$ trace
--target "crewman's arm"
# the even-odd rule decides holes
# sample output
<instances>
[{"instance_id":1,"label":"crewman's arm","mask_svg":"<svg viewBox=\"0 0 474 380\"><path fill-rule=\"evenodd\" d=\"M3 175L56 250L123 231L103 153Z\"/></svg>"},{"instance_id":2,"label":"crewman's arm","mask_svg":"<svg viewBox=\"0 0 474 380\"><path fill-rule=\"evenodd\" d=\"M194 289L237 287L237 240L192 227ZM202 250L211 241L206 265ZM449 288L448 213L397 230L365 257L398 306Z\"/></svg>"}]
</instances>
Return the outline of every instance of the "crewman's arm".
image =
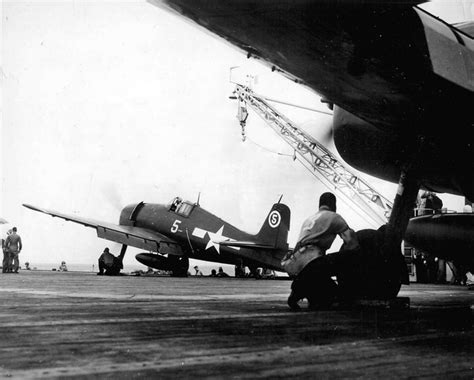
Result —
<instances>
[{"instance_id":1,"label":"crewman's arm","mask_svg":"<svg viewBox=\"0 0 474 380\"><path fill-rule=\"evenodd\" d=\"M339 235L342 239L344 243L342 248L346 250L350 250L359 248L359 245L355 231L350 228L347 228L346 230L339 234Z\"/></svg>"},{"instance_id":2,"label":"crewman's arm","mask_svg":"<svg viewBox=\"0 0 474 380\"><path fill-rule=\"evenodd\" d=\"M18 242L19 247L19 251L23 250L22 249L22 241L20 236Z\"/></svg>"}]
</instances>

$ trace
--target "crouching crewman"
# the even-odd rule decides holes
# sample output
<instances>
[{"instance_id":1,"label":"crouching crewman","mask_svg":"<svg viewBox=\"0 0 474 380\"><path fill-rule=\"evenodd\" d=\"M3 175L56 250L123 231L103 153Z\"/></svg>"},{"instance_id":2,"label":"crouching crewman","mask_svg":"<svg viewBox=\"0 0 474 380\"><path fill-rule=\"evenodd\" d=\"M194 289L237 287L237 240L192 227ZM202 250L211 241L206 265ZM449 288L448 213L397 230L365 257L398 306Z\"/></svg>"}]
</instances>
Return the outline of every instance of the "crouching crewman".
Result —
<instances>
[{"instance_id":1,"label":"crouching crewman","mask_svg":"<svg viewBox=\"0 0 474 380\"><path fill-rule=\"evenodd\" d=\"M288 299L288 304L292 310L300 310L298 303L302 298L308 298L309 308L314 309L331 305L338 298L338 290L337 285L331 278L333 269L329 263L321 259L326 255L326 251L330 248L338 234L344 242L342 249L346 252L357 251L359 246L355 233L341 216L336 213L336 197L330 191L320 195L318 212L310 217L303 223L297 245L292 252L288 253L282 260L282 266L294 280L291 286L291 293Z\"/></svg>"},{"instance_id":2,"label":"crouching crewman","mask_svg":"<svg viewBox=\"0 0 474 380\"><path fill-rule=\"evenodd\" d=\"M110 253L109 248L105 248L98 261L99 270L98 275L104 275L115 276L120 274L120 270L123 269L123 265L121 257L116 257Z\"/></svg>"}]
</instances>

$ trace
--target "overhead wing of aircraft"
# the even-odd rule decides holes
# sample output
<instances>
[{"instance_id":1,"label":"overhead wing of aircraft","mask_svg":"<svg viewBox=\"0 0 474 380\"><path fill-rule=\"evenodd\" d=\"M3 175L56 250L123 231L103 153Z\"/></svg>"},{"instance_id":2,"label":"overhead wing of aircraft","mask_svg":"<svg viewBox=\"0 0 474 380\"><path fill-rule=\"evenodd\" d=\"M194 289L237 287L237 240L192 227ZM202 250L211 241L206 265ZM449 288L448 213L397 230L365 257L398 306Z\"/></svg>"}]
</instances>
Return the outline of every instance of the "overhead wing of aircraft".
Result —
<instances>
[{"instance_id":1,"label":"overhead wing of aircraft","mask_svg":"<svg viewBox=\"0 0 474 380\"><path fill-rule=\"evenodd\" d=\"M171 239L155 231L140 227L120 225L98 221L92 219L69 215L54 211L34 206L27 204L23 204L27 208L69 221L80 224L84 226L96 229L98 237L125 245L156 252L160 251L171 254L181 256L182 252L178 243Z\"/></svg>"},{"instance_id":2,"label":"overhead wing of aircraft","mask_svg":"<svg viewBox=\"0 0 474 380\"><path fill-rule=\"evenodd\" d=\"M334 104L334 142L343 159L352 166L368 174L397 183L401 172L416 163L421 186L432 191L459 194L474 200L474 182L465 173L474 171L474 145L462 136L470 136L474 122L472 107L474 103L474 40L468 28L449 24L427 12L417 4L423 1L373 0L328 1L324 0L281 1L237 0L224 1L212 0L147 0L151 3L186 18L245 52L249 57L258 59L297 83L307 86L320 94L329 102Z\"/></svg>"}]
</instances>

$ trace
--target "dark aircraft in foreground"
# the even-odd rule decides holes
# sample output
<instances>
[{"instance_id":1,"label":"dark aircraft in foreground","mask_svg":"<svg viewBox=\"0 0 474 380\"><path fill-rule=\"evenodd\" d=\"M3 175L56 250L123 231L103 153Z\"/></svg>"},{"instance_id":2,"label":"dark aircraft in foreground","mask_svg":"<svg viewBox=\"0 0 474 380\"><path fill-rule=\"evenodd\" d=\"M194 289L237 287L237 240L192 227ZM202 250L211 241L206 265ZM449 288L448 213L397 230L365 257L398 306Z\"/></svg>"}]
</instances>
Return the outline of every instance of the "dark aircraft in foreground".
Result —
<instances>
[{"instance_id":1,"label":"dark aircraft in foreground","mask_svg":"<svg viewBox=\"0 0 474 380\"><path fill-rule=\"evenodd\" d=\"M153 4L188 19L240 49L249 57L259 59L273 70L320 93L333 110L333 136L338 152L347 163L368 174L399 184L389 221L384 231L384 243L379 253L388 262L395 259L409 222L419 189L462 195L474 202L474 145L471 138L474 125L474 23L471 19L451 25L420 7L421 1L371 0L300 0L263 1L259 0L148 0ZM451 217L437 220L418 220L410 231L410 240L416 249L427 250L433 246L431 238L414 238L418 231L438 231L440 238L448 236L455 230L455 241L462 240L461 248L472 248L472 224L467 217ZM395 263L392 273L386 273L392 282L406 281ZM472 257L472 249L462 251L465 258ZM445 248L454 250L458 247L446 244Z\"/></svg>"},{"instance_id":2,"label":"dark aircraft in foreground","mask_svg":"<svg viewBox=\"0 0 474 380\"><path fill-rule=\"evenodd\" d=\"M254 235L242 231L205 210L197 203L187 202L176 196L168 205L141 203L126 206L121 212L119 224L106 223L80 217L62 214L58 212L24 204L27 208L96 229L97 237L123 244L119 258L123 259L127 246L144 249L149 252L136 255L136 260L149 267L172 272L174 276L185 276L188 272L189 258L234 265L240 268L249 267L252 274L259 267L282 271L280 260L288 251L287 239L290 222L290 210L285 204L279 203L274 204L258 233Z\"/></svg>"}]
</instances>

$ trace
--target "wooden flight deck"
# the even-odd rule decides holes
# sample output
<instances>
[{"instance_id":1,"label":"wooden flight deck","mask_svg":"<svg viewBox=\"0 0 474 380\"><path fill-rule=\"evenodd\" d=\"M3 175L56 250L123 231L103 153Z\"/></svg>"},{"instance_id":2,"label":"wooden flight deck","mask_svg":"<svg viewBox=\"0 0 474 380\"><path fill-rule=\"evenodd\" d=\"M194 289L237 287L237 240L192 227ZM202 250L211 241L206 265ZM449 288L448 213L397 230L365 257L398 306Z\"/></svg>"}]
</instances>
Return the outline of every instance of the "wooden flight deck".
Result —
<instances>
[{"instance_id":1,"label":"wooden flight deck","mask_svg":"<svg viewBox=\"0 0 474 380\"><path fill-rule=\"evenodd\" d=\"M109 277L80 272L23 271L18 274L0 274L1 323L0 352L0 377L5 378L187 378L333 378L337 377L392 378L420 377L439 378L474 378L474 291L458 286L413 284L402 288L400 297L410 297L410 307L395 308L379 307L375 304L358 305L352 308L305 312L290 312L286 304L290 281L197 277L182 278L121 276Z\"/></svg>"}]
</instances>

